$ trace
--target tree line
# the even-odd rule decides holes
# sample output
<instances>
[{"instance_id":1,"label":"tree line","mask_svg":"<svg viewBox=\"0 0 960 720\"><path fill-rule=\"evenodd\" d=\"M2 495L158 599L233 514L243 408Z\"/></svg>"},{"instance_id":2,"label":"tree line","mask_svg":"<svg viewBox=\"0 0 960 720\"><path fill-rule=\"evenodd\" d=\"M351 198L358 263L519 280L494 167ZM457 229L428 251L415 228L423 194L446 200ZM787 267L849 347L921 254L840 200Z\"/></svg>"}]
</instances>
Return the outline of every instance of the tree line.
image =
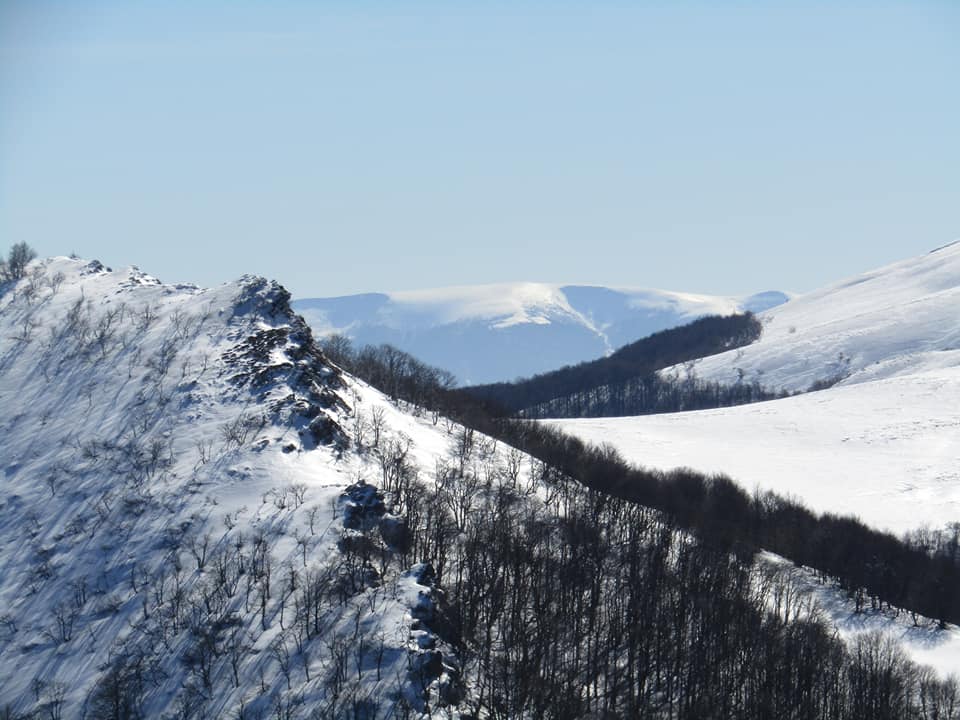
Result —
<instances>
[{"instance_id":1,"label":"tree line","mask_svg":"<svg viewBox=\"0 0 960 720\"><path fill-rule=\"evenodd\" d=\"M434 385L419 361L385 363L385 359L405 354L387 345L355 352L340 338L331 360L391 395L393 399L409 403L414 411L430 411L435 418L445 416L515 447L589 488L666 513L680 526L719 547L749 556L761 547L819 571L824 579L833 579L862 607L893 606L946 623L960 623L960 553L957 541L947 541L933 532L900 537L868 527L856 517L815 513L798 500L785 498L770 492L749 494L724 475L708 476L689 469L665 471L630 466L611 446L596 447L556 429L531 421L505 417L505 409L490 400L477 398L472 392ZM371 364L378 368L372 375L368 370ZM399 367L400 377L389 377ZM354 363L362 355L365 365Z\"/></svg>"},{"instance_id":2,"label":"tree line","mask_svg":"<svg viewBox=\"0 0 960 720\"><path fill-rule=\"evenodd\" d=\"M553 417L592 416L670 411L703 407L716 407L741 401L752 401L774 397L749 384L720 394L720 385L691 384L692 375L688 369L686 379L658 377L657 371L746 345L760 337L763 325L750 312L726 316L708 316L679 327L664 330L622 347L610 356L569 366L521 380L468 387L464 391L501 409L508 414L521 414L527 417L544 417L546 412L560 412Z\"/></svg>"},{"instance_id":3,"label":"tree line","mask_svg":"<svg viewBox=\"0 0 960 720\"><path fill-rule=\"evenodd\" d=\"M497 473L476 464L462 473L449 473L421 498L434 510L413 534L447 537L444 562L435 579L449 599L435 623L455 645L461 677L472 690L459 707L488 718L590 718L621 717L693 719L726 718L956 718L960 709L960 694L954 679L943 681L909 661L893 640L877 635L861 636L848 649L823 620L810 600L794 592L789 580L740 560L719 545L686 533L668 516L572 482L547 464L538 464L531 487L515 481L507 466ZM469 522L460 527L450 511L449 497L461 497L471 496ZM436 562L436 544L412 559ZM532 487L545 488L542 499Z\"/></svg>"},{"instance_id":4,"label":"tree line","mask_svg":"<svg viewBox=\"0 0 960 720\"><path fill-rule=\"evenodd\" d=\"M691 362L685 366L685 377L678 374L664 377L656 372L610 384L594 387L559 397L522 409L517 415L531 419L554 418L619 417L729 407L784 397L787 393L771 392L756 382L739 382L728 384L700 379L695 375L695 365Z\"/></svg>"}]
</instances>

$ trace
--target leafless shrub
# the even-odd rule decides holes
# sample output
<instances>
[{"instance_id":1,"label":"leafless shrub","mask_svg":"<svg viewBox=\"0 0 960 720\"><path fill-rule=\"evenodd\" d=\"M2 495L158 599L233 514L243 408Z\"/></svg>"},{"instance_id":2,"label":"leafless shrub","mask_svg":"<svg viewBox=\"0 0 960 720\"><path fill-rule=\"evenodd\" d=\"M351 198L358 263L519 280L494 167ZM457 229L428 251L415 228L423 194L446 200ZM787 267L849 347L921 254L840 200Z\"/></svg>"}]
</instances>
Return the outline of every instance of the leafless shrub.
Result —
<instances>
[{"instance_id":1,"label":"leafless shrub","mask_svg":"<svg viewBox=\"0 0 960 720\"><path fill-rule=\"evenodd\" d=\"M56 295L65 280L65 276L63 272L58 271L47 278L47 284L53 295Z\"/></svg>"},{"instance_id":2,"label":"leafless shrub","mask_svg":"<svg viewBox=\"0 0 960 720\"><path fill-rule=\"evenodd\" d=\"M156 320L158 316L158 311L156 307L148 303L139 309L136 315L136 326L139 332L146 332Z\"/></svg>"},{"instance_id":3,"label":"leafless shrub","mask_svg":"<svg viewBox=\"0 0 960 720\"><path fill-rule=\"evenodd\" d=\"M162 343L156 355L146 361L147 367L155 371L161 378L165 376L169 370L172 363L178 352L178 347L174 338L167 338Z\"/></svg>"},{"instance_id":4,"label":"leafless shrub","mask_svg":"<svg viewBox=\"0 0 960 720\"><path fill-rule=\"evenodd\" d=\"M66 602L60 602L52 609L53 619L53 626L44 633L53 641L58 644L62 644L68 642L73 638L74 626L78 613L77 609Z\"/></svg>"},{"instance_id":5,"label":"leafless shrub","mask_svg":"<svg viewBox=\"0 0 960 720\"><path fill-rule=\"evenodd\" d=\"M32 341L35 329L40 326L39 321L35 319L31 313L24 317L19 326L17 334L12 338L17 342L27 344Z\"/></svg>"},{"instance_id":6,"label":"leafless shrub","mask_svg":"<svg viewBox=\"0 0 960 720\"><path fill-rule=\"evenodd\" d=\"M254 435L265 427L267 420L266 415L251 415L244 412L232 420L221 426L220 430L222 439L227 447L242 447L252 435Z\"/></svg>"},{"instance_id":7,"label":"leafless shrub","mask_svg":"<svg viewBox=\"0 0 960 720\"><path fill-rule=\"evenodd\" d=\"M198 571L202 572L205 568L212 537L208 531L200 535L190 535L187 539L187 546L195 560Z\"/></svg>"}]
</instances>

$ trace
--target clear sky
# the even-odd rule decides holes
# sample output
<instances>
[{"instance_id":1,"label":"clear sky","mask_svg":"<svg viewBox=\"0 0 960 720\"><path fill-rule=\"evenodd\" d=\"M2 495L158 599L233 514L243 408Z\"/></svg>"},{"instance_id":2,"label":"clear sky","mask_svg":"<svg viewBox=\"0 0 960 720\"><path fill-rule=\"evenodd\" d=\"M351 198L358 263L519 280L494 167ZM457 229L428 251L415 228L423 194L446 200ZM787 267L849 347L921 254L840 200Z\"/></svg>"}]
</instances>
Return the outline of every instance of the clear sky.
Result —
<instances>
[{"instance_id":1,"label":"clear sky","mask_svg":"<svg viewBox=\"0 0 960 720\"><path fill-rule=\"evenodd\" d=\"M627 285L719 293L809 289L960 238L960 1L889 2L525 2L290 2L177 2L0 0L0 250L24 240L44 255L76 253L115 265L135 264L165 280L216 284L249 272L277 278L299 297L517 280Z\"/></svg>"}]
</instances>

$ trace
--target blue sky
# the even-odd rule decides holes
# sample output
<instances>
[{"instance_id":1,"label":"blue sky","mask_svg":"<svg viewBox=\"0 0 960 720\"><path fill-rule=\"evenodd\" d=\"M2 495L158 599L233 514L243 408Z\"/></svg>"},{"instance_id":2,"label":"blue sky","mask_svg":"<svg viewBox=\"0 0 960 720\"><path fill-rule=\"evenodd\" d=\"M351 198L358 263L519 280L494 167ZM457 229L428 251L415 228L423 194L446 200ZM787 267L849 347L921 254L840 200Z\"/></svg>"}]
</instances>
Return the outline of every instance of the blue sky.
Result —
<instances>
[{"instance_id":1,"label":"blue sky","mask_svg":"<svg viewBox=\"0 0 960 720\"><path fill-rule=\"evenodd\" d=\"M275 277L301 297L513 280L597 283L720 293L781 289L801 291L960 239L960 2L472 2L63 2L0 0L0 250L22 239L45 255L76 253L115 265L135 264L165 280L215 284L249 272Z\"/></svg>"}]
</instances>

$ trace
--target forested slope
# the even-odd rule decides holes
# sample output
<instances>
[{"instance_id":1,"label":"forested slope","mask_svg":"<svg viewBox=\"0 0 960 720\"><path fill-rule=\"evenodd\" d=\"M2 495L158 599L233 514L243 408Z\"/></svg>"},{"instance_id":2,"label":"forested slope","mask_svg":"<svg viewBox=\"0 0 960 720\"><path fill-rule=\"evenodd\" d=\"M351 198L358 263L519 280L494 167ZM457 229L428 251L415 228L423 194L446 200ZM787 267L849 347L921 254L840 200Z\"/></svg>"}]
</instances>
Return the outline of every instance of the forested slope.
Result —
<instances>
[{"instance_id":1,"label":"forested slope","mask_svg":"<svg viewBox=\"0 0 960 720\"><path fill-rule=\"evenodd\" d=\"M701 382L696 376L692 362L700 358L749 344L761 336L762 326L751 312L739 315L705 317L684 325L655 333L622 347L609 356L513 382L469 387L466 392L506 412L520 414L526 417L591 417L617 415L631 415L741 404L774 397L757 384L733 383L727 386ZM684 372L664 377L657 371L679 363L689 363Z\"/></svg>"}]
</instances>

